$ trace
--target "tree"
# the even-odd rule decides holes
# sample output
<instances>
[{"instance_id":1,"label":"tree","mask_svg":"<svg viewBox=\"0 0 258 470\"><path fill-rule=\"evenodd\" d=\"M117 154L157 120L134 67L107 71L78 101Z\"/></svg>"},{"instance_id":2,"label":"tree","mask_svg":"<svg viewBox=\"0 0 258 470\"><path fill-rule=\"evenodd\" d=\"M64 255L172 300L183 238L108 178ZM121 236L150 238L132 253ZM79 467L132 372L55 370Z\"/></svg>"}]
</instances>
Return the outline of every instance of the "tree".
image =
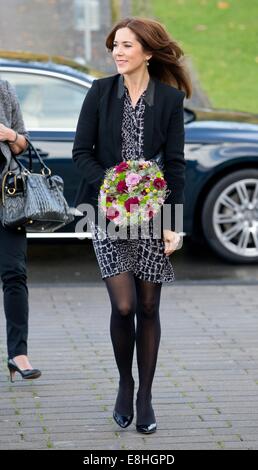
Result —
<instances>
[{"instance_id":1,"label":"tree","mask_svg":"<svg viewBox=\"0 0 258 470\"><path fill-rule=\"evenodd\" d=\"M121 17L121 0L110 0L111 15L112 23L113 24L117 22Z\"/></svg>"}]
</instances>

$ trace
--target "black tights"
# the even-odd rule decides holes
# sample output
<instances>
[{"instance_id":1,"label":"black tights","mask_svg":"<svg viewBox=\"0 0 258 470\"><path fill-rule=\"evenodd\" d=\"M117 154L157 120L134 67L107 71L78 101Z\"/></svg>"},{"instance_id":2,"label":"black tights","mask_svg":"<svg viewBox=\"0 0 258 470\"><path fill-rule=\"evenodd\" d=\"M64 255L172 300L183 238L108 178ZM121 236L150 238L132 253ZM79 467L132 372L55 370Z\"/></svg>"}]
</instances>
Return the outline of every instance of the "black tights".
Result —
<instances>
[{"instance_id":1,"label":"black tights","mask_svg":"<svg viewBox=\"0 0 258 470\"><path fill-rule=\"evenodd\" d=\"M161 289L162 284L149 282L141 280L129 272L125 272L118 275L105 279L105 281L110 298L112 309L110 327L111 338L113 346L116 361L120 377L118 394L115 406L116 411L123 415L130 415L133 411L133 403L134 383L132 375L132 366L135 342L136 342L138 370L139 376L139 386L136 405L137 409L137 424L149 424L154 422L155 418L151 403L151 389L156 366L160 337L160 329L159 308ZM137 325L135 331L135 312L137 319Z\"/></svg>"}]
</instances>

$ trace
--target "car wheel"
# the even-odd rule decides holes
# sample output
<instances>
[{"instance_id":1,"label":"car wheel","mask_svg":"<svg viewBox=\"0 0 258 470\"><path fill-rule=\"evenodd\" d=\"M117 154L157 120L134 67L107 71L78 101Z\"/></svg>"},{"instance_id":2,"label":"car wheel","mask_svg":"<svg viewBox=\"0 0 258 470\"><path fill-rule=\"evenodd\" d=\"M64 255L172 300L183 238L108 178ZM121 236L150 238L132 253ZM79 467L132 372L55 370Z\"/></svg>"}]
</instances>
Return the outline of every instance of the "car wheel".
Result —
<instances>
[{"instance_id":1,"label":"car wheel","mask_svg":"<svg viewBox=\"0 0 258 470\"><path fill-rule=\"evenodd\" d=\"M253 263L258 262L258 169L248 169L246 170L240 170L226 176L217 183L210 191L203 207L202 216L202 225L205 238L211 247L222 257L230 261L241 263Z\"/></svg>"}]
</instances>

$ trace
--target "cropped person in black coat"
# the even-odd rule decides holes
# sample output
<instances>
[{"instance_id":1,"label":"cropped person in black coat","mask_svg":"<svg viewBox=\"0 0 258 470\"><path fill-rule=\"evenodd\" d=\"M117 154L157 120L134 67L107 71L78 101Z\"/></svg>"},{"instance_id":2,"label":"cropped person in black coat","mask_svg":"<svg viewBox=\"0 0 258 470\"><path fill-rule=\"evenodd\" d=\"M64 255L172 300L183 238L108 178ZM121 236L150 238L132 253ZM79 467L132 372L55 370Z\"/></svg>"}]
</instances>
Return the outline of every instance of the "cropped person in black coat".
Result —
<instances>
[{"instance_id":1,"label":"cropped person in black coat","mask_svg":"<svg viewBox=\"0 0 258 470\"><path fill-rule=\"evenodd\" d=\"M32 367L28 357L28 332L29 310L27 279L27 245L26 232L23 230L10 230L3 226L2 221L2 191L0 191L0 275L3 286L3 292L4 308L6 319L7 343L8 360L7 365L10 372L10 377L13 382L16 371L25 379L35 379L41 376L41 371ZM2 188L2 182L7 171L11 170L15 172L17 168L13 155L17 156L25 150L27 146L27 136L19 103L14 89L9 82L0 79L0 188Z\"/></svg>"},{"instance_id":2,"label":"cropped person in black coat","mask_svg":"<svg viewBox=\"0 0 258 470\"><path fill-rule=\"evenodd\" d=\"M76 204L87 203L97 209L98 195L106 170L124 160L142 158L149 160L162 151L164 156L164 176L171 192L165 202L171 206L171 221L163 219L163 237L155 241L151 234L149 240L112 240L107 236L103 240L98 239L98 225L95 221L93 243L99 266L109 294L112 309L110 326L112 342L120 379L113 417L123 429L131 424L134 414L134 380L132 376L132 364L135 343L137 350L137 360L139 375L139 385L136 404L137 413L136 430L145 434L155 432L157 427L152 401L152 384L156 366L160 337L159 305L162 283L174 281L173 270L168 257L176 248L180 238L175 231L175 204L184 204L185 165L184 154L184 124L183 101L185 96L191 96L191 86L185 66L181 62L183 51L158 22L139 18L128 18L121 21L112 29L106 41L107 48L112 52L119 74L94 81L84 101L78 123L73 151L73 158L83 177L78 192ZM137 318L137 326L135 330L135 313Z\"/></svg>"}]
</instances>

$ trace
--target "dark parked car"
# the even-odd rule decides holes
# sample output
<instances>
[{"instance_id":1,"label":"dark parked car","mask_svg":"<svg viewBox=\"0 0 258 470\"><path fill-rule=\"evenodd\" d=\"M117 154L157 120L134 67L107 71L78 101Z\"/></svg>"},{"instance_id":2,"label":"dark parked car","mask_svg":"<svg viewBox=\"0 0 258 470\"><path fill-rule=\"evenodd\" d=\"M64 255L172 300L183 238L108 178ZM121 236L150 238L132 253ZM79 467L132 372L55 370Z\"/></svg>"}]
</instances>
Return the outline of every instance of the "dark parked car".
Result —
<instances>
[{"instance_id":1,"label":"dark parked car","mask_svg":"<svg viewBox=\"0 0 258 470\"><path fill-rule=\"evenodd\" d=\"M193 108L185 105L185 133L186 137L185 154L187 162L186 199L184 210L184 232L195 240L206 240L216 253L228 260L240 263L258 262L258 115L234 111ZM15 59L1 58L0 52L0 78L8 80L16 87L26 124L32 140L51 169L63 177L65 184L65 194L68 202L72 205L80 177L71 159L73 141L78 117L83 100L95 76L88 72L79 70L74 65L70 66L49 61L20 57ZM71 229L67 236L73 236ZM66 236L59 233L53 236Z\"/></svg>"}]
</instances>

